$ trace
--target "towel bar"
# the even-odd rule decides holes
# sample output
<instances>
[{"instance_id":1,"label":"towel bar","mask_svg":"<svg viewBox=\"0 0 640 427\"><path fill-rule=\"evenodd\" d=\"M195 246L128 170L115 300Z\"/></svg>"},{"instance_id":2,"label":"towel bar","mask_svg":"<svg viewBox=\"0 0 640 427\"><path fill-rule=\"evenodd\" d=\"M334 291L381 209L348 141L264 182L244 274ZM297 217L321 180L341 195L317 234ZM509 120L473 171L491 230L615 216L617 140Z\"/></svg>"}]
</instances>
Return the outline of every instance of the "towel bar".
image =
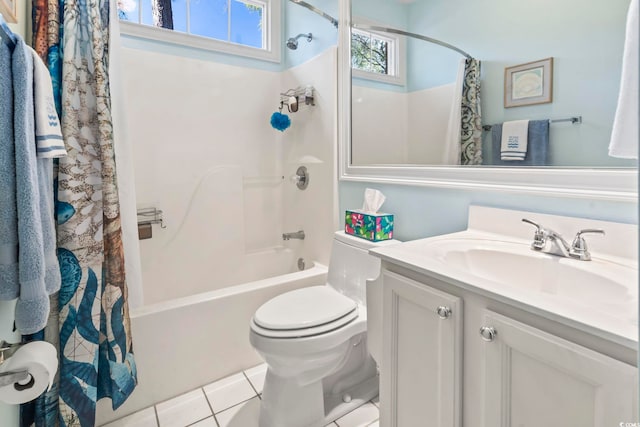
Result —
<instances>
[{"instance_id":1,"label":"towel bar","mask_svg":"<svg viewBox=\"0 0 640 427\"><path fill-rule=\"evenodd\" d=\"M573 124L581 124L582 122L582 116L576 116L574 117L567 118L561 119L555 119L549 120L550 123L569 122ZM492 125L483 125L482 127L484 131L489 131L492 129Z\"/></svg>"}]
</instances>

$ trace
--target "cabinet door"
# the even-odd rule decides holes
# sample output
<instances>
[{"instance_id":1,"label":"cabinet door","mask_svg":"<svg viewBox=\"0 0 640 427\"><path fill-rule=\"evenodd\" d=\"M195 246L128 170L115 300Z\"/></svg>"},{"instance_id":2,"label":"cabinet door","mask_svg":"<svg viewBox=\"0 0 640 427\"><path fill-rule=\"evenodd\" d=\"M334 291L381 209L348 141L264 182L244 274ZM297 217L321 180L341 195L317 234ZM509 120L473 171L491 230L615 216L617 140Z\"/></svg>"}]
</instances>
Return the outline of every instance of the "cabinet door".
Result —
<instances>
[{"instance_id":1,"label":"cabinet door","mask_svg":"<svg viewBox=\"0 0 640 427\"><path fill-rule=\"evenodd\" d=\"M637 422L637 369L631 366L591 350L492 312L486 311L485 326L494 328L495 334L492 340L484 343L485 351L484 373L485 381L485 427L562 427L573 426L588 427L617 426L623 423ZM485 330L485 340L490 339L489 332ZM478 335L479 340L484 338Z\"/></svg>"},{"instance_id":2,"label":"cabinet door","mask_svg":"<svg viewBox=\"0 0 640 427\"><path fill-rule=\"evenodd\" d=\"M461 386L462 302L460 298L442 292L392 272L383 271L383 355L381 363L380 395L381 409L381 427L459 427L461 423Z\"/></svg>"}]
</instances>

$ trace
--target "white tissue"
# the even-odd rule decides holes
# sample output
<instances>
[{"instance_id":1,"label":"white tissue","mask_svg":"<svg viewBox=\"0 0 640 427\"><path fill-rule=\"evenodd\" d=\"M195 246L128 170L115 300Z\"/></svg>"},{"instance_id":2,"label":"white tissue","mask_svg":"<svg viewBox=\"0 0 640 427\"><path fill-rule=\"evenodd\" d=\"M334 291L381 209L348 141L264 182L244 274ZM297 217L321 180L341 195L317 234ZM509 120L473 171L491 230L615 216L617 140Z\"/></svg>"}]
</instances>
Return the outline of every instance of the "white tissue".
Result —
<instances>
[{"instance_id":1,"label":"white tissue","mask_svg":"<svg viewBox=\"0 0 640 427\"><path fill-rule=\"evenodd\" d=\"M366 188L364 195L364 202L363 206L362 211L366 213L370 213L374 214L378 212L384 202L386 198L380 191L374 189Z\"/></svg>"},{"instance_id":2,"label":"white tissue","mask_svg":"<svg viewBox=\"0 0 640 427\"><path fill-rule=\"evenodd\" d=\"M34 383L31 387L23 390L18 390L11 384L0 388L0 401L10 404L19 404L28 402L38 397L45 391L51 389L58 365L57 353L55 347L49 343L40 341L35 341L24 345L17 350L13 355L0 366L0 372L19 371L26 369L33 379Z\"/></svg>"}]
</instances>

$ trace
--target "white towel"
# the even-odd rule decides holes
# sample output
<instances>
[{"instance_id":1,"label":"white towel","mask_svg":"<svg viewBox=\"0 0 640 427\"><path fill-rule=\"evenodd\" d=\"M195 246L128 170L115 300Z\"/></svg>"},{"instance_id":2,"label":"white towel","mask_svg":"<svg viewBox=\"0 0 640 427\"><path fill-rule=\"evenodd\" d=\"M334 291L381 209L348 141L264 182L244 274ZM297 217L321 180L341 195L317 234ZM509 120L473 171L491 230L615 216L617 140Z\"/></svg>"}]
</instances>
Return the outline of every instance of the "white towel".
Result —
<instances>
[{"instance_id":1,"label":"white towel","mask_svg":"<svg viewBox=\"0 0 640 427\"><path fill-rule=\"evenodd\" d=\"M516 121L512 121L504 122L502 126L501 151L501 160L506 161L524 161L527 152L528 138L528 130L529 120L518 120Z\"/></svg>"},{"instance_id":2,"label":"white towel","mask_svg":"<svg viewBox=\"0 0 640 427\"><path fill-rule=\"evenodd\" d=\"M39 56L33 49L29 48L33 57L35 125L37 158L57 158L66 156L67 154L62 136L60 123L56 112L51 78L48 69Z\"/></svg>"},{"instance_id":3,"label":"white towel","mask_svg":"<svg viewBox=\"0 0 640 427\"><path fill-rule=\"evenodd\" d=\"M621 82L616 113L609 148L609 155L614 157L638 159L638 115L639 111L638 102L639 58L638 54L639 46L639 0L632 0L628 11L625 42L623 56Z\"/></svg>"}]
</instances>

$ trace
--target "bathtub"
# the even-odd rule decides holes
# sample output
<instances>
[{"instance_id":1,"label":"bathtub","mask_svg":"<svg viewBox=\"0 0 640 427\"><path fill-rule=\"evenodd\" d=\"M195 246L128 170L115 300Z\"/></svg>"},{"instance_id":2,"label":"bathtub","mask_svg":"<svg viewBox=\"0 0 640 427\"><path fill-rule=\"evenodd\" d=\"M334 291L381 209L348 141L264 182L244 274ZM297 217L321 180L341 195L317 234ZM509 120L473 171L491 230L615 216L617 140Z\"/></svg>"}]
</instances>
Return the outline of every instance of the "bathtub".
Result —
<instances>
[{"instance_id":1,"label":"bathtub","mask_svg":"<svg viewBox=\"0 0 640 427\"><path fill-rule=\"evenodd\" d=\"M325 284L328 267L317 263L313 263L304 270L240 284L206 292L155 303L131 311L131 323L135 358L138 371L138 386L124 405L115 412L111 410L109 399L98 401L97 425L103 424L212 382L216 380L264 362L249 343L249 322L256 309L262 304L278 294L303 287Z\"/></svg>"}]
</instances>

